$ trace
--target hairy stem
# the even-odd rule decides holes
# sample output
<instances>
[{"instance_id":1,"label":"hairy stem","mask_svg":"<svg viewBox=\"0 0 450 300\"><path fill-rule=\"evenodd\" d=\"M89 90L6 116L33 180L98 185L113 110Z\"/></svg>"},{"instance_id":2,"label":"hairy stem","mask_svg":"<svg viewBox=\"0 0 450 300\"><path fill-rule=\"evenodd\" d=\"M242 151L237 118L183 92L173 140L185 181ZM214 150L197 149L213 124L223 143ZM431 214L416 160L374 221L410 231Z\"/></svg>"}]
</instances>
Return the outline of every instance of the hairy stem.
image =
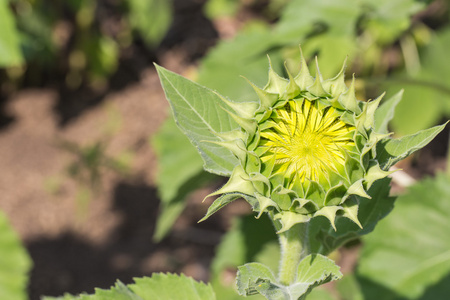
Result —
<instances>
[{"instance_id":1,"label":"hairy stem","mask_svg":"<svg viewBox=\"0 0 450 300\"><path fill-rule=\"evenodd\" d=\"M298 266L301 259L309 254L308 227L309 222L305 223L300 223L295 225L288 230L279 234L279 239L281 250L281 259L279 269L279 281L285 285L291 285L296 279Z\"/></svg>"}]
</instances>

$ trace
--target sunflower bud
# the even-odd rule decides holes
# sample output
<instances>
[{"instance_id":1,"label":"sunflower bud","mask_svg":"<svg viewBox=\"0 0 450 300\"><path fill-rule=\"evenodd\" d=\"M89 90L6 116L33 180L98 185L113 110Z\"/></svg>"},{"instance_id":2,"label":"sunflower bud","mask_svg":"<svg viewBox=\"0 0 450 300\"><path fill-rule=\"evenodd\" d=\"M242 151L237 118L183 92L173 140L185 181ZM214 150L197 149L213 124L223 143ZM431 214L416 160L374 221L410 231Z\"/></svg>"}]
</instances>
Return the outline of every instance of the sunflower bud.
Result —
<instances>
[{"instance_id":1,"label":"sunflower bud","mask_svg":"<svg viewBox=\"0 0 450 300\"><path fill-rule=\"evenodd\" d=\"M285 79L276 74L270 66L269 73L269 80L263 90L252 84L260 102L235 103L223 98L224 108L240 127L237 131L217 134L221 141L217 143L230 150L238 159L240 163L236 166L228 182L220 189L211 195L223 194L225 198L244 197L260 215L265 212L270 212L281 225L281 232L287 230L295 224L307 222L318 215L328 218L334 229L336 217L346 217L361 227L357 216L360 197L371 199L367 192L375 181L388 176L390 172L383 169L377 160L376 144L389 135L374 132L374 115L382 96L370 102L358 101L355 95L354 78L349 88L344 81L345 63L338 75L332 79L323 80L316 61L317 70L315 79L310 74L305 61L302 55L300 73L294 77L287 71L289 78Z\"/></svg>"}]
</instances>

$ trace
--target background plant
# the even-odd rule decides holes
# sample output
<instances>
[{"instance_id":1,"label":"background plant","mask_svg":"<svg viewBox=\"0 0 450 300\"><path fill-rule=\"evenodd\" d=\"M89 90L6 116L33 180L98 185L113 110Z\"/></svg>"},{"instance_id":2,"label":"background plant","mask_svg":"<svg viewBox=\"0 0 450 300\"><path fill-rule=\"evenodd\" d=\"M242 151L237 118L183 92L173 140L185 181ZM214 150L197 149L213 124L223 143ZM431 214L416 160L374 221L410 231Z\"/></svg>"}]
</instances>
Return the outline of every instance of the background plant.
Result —
<instances>
[{"instance_id":1,"label":"background plant","mask_svg":"<svg viewBox=\"0 0 450 300\"><path fill-rule=\"evenodd\" d=\"M26 79L34 84L41 84L45 79L44 75L51 76L55 73L64 76L66 85L72 89L76 89L85 84L98 88L104 87L108 80L116 72L120 59L120 53L137 39L141 39L148 48L152 49L160 43L170 25L172 14L171 2L158 0L145 1L137 0L123 0L112 3L105 1L84 1L76 0L51 2L38 0L12 0L2 2L2 18L5 30L2 42L6 44L8 51L1 56L3 64L8 61L8 65L21 66L20 68L9 69L5 77L14 82ZM113 26L114 17L117 21L118 26Z\"/></svg>"}]
</instances>

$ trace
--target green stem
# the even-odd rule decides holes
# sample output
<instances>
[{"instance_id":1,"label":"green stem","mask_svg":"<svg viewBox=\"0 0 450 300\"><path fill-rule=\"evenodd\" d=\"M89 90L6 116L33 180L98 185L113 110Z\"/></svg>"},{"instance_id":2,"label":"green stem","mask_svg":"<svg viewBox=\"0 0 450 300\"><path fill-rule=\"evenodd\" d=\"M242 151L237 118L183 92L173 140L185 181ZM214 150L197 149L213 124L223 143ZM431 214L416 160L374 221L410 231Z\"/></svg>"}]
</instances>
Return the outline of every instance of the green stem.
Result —
<instances>
[{"instance_id":1,"label":"green stem","mask_svg":"<svg viewBox=\"0 0 450 300\"><path fill-rule=\"evenodd\" d=\"M295 225L288 230L279 234L279 239L281 250L281 259L279 269L279 282L287 286L295 282L297 275L297 269L301 259L309 254L308 227L309 222L305 223L300 223Z\"/></svg>"}]
</instances>

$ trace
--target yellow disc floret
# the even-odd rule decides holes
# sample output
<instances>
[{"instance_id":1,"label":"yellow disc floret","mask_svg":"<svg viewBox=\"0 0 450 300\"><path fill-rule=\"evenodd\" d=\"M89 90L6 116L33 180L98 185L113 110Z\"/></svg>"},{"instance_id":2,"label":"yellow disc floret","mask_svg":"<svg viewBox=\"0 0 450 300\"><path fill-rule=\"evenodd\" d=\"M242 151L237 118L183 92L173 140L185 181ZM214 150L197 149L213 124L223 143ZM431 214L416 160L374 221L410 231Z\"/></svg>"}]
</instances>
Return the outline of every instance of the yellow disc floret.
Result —
<instances>
[{"instance_id":1,"label":"yellow disc floret","mask_svg":"<svg viewBox=\"0 0 450 300\"><path fill-rule=\"evenodd\" d=\"M329 106L320 109L320 103L310 101L306 99L289 100L285 106L274 110L271 117L262 124L260 147L261 159L262 163L274 162L273 173L284 173L284 178L289 178L289 182L302 182L306 180L321 181L331 176L329 169L339 173L345 163L345 152L354 147L353 134L355 128L343 122L334 108Z\"/></svg>"}]
</instances>

